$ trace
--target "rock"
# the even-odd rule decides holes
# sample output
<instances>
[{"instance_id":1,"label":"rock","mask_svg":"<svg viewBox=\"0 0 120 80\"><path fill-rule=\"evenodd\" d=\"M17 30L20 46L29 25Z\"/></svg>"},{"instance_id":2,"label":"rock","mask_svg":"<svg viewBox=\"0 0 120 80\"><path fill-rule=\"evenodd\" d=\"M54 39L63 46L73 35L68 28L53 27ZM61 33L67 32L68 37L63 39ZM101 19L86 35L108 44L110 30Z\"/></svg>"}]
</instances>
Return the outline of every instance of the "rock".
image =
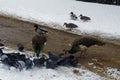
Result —
<instances>
[{"instance_id":1,"label":"rock","mask_svg":"<svg viewBox=\"0 0 120 80\"><path fill-rule=\"evenodd\" d=\"M73 73L79 76L81 76L83 75L79 72L80 71L75 69L74 68Z\"/></svg>"}]
</instances>

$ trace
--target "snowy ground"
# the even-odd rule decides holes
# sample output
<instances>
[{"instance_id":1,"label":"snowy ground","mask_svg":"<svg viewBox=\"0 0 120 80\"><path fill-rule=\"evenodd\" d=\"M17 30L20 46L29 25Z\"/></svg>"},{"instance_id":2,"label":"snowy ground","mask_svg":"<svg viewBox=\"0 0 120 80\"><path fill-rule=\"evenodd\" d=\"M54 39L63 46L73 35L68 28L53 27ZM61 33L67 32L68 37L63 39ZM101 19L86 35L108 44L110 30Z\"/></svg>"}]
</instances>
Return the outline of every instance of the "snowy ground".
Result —
<instances>
[{"instance_id":1,"label":"snowy ground","mask_svg":"<svg viewBox=\"0 0 120 80\"><path fill-rule=\"evenodd\" d=\"M100 76L99 75L92 72L82 67L81 68L65 67L59 67L55 69L47 69L44 67L42 67L38 69L39 68L34 68L30 70L25 70L24 68L24 70L20 72L20 71L14 68L11 68L11 70L7 70L9 69L4 65L1 62L0 65L0 80L105 80L105 78ZM18 51L8 48L7 48L3 51L6 52L16 52ZM78 70L79 72L75 74L74 72L73 74L73 70ZM23 53L28 53L26 52L25 52Z\"/></svg>"},{"instance_id":2,"label":"snowy ground","mask_svg":"<svg viewBox=\"0 0 120 80\"><path fill-rule=\"evenodd\" d=\"M80 74L81 75L77 75L72 72L73 68L61 67L58 68L54 70L52 69L47 69L44 67L43 67L39 69L38 68L34 68L34 69L28 71L24 70L20 72L19 71L15 69L9 70L3 69L5 68L0 68L0 79L5 80L104 80L104 78L103 78L98 75L96 75L96 74L89 71L88 70L78 69L76 70L79 70ZM0 66L1 67L4 67L2 66L1 65L0 63Z\"/></svg>"},{"instance_id":3,"label":"snowy ground","mask_svg":"<svg viewBox=\"0 0 120 80\"><path fill-rule=\"evenodd\" d=\"M107 71L107 75L110 77L116 78L116 80L120 80L120 71L119 70L114 68L108 67L106 71Z\"/></svg>"},{"instance_id":4,"label":"snowy ground","mask_svg":"<svg viewBox=\"0 0 120 80\"><path fill-rule=\"evenodd\" d=\"M99 35L99 34L103 36L112 37L120 38L120 21L119 23L120 17L120 6L111 5L107 5L94 3L89 3L72 0L51 0L53 1L47 0L12 0L13 1L7 0L0 0L0 14L8 14L14 17L18 17L23 19L26 20L31 20L35 22L44 22L48 24L51 23L62 25L57 27L58 28L65 28L62 26L64 22L71 22L77 24L79 27L76 29L77 33L83 32L88 33L94 33ZM83 22L79 19L76 21L70 20L69 15L69 13L72 11L77 14L78 17L81 14L91 17L91 21L89 22Z\"/></svg>"}]
</instances>

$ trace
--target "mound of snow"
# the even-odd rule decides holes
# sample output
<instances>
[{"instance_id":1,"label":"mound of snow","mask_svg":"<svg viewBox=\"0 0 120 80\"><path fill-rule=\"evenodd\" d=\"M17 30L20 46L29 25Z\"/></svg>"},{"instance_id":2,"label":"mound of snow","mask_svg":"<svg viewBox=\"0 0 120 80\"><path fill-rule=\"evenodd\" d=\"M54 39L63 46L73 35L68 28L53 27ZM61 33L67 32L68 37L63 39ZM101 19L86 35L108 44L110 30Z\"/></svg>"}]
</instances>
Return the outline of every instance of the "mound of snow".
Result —
<instances>
[{"instance_id":1,"label":"mound of snow","mask_svg":"<svg viewBox=\"0 0 120 80\"><path fill-rule=\"evenodd\" d=\"M72 0L51 0L53 1L47 0L18 0L20 1L12 0L13 1L7 0L0 0L0 14L7 14L21 18L24 20L28 20L36 22L54 23L56 23L60 25L59 27L63 27L64 28L62 25L63 25L64 22L71 22L76 24L79 26L76 31L77 31L78 35L80 31L84 33L97 33L103 36L112 37L120 38L120 21L119 23L120 17L120 6L110 5L106 5L94 3L89 3ZM69 14L72 10L78 17L81 13L82 14L86 16L88 16L92 19L91 20L90 22L84 22L79 19L75 21L71 20L70 19Z\"/></svg>"}]
</instances>

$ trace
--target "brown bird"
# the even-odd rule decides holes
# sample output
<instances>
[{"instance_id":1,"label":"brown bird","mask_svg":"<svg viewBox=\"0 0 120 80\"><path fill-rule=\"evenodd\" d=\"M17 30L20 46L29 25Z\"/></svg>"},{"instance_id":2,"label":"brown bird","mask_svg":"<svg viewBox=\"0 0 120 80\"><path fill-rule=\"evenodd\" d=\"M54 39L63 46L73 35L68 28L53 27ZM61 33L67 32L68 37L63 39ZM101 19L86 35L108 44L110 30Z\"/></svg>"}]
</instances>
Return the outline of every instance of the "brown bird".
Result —
<instances>
[{"instance_id":1,"label":"brown bird","mask_svg":"<svg viewBox=\"0 0 120 80\"><path fill-rule=\"evenodd\" d=\"M44 45L47 40L47 35L48 31L42 28L41 28L36 24L34 25L36 34L32 39L32 46L34 50L34 52L35 52L37 57L39 57L39 53L40 55L41 50L43 50Z\"/></svg>"},{"instance_id":2,"label":"brown bird","mask_svg":"<svg viewBox=\"0 0 120 80\"><path fill-rule=\"evenodd\" d=\"M77 28L78 26L76 24L70 23L64 23L63 27L65 25L67 29L68 27L71 32L73 30L73 28Z\"/></svg>"},{"instance_id":3,"label":"brown bird","mask_svg":"<svg viewBox=\"0 0 120 80\"><path fill-rule=\"evenodd\" d=\"M81 13L80 16L79 16L81 20L85 22L91 20L91 18L86 16L83 16Z\"/></svg>"},{"instance_id":4,"label":"brown bird","mask_svg":"<svg viewBox=\"0 0 120 80\"><path fill-rule=\"evenodd\" d=\"M39 57L39 55L41 51L42 49L43 51L43 48L47 40L47 36L44 34L36 34L32 39L32 46L34 50L34 52L35 52L37 57Z\"/></svg>"},{"instance_id":5,"label":"brown bird","mask_svg":"<svg viewBox=\"0 0 120 80\"><path fill-rule=\"evenodd\" d=\"M95 45L101 46L105 45L105 42L102 41L96 38L88 36L86 36L84 37L78 38L73 41L72 46L70 50L68 50L68 53L72 54L76 53L80 51L82 55L83 54L86 52L87 48L88 48Z\"/></svg>"}]
</instances>

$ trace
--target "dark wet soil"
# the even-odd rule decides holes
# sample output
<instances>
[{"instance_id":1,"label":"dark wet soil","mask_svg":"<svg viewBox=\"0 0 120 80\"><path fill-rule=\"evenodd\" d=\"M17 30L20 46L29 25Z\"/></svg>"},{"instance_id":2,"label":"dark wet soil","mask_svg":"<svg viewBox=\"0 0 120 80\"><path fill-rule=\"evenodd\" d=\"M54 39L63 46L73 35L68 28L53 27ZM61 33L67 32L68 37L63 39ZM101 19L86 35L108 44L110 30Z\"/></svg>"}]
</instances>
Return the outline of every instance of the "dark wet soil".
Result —
<instances>
[{"instance_id":1,"label":"dark wet soil","mask_svg":"<svg viewBox=\"0 0 120 80\"><path fill-rule=\"evenodd\" d=\"M23 21L8 17L0 15L0 38L5 45L8 46L15 48L18 43L20 43L24 44L26 50L32 50L31 41L32 38L35 34L33 24L34 26L34 23L26 22L28 21ZM120 69L120 39L110 39L104 38L104 41L106 41L106 45L102 47L98 46L94 46L88 49L84 59L79 58L79 63L83 65L89 69L93 71L97 72L97 69L93 68L94 67L87 64L90 63L94 63L95 66L98 66L104 69L104 67L108 67L109 66ZM73 41L75 38L80 37L85 35L78 35L70 33L60 30L53 29L48 26L41 26L44 28L48 30L49 31L47 44L46 45L44 49L44 52L52 51L53 53L57 54L61 52L62 52L63 49L70 49L70 45ZM98 71L101 75L105 75L102 72ZM78 54L75 54L75 56L78 56Z\"/></svg>"}]
</instances>

